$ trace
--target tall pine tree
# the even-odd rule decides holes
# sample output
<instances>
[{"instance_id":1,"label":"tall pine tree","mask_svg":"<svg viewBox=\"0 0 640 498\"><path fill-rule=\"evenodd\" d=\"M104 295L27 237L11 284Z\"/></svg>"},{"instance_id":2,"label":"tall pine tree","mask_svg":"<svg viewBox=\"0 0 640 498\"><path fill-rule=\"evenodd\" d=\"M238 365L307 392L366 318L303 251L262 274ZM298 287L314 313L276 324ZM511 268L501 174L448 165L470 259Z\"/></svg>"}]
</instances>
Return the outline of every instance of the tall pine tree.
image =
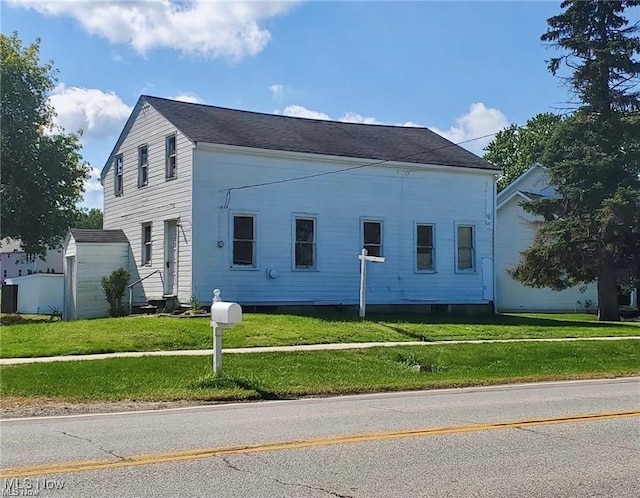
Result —
<instances>
[{"instance_id":1,"label":"tall pine tree","mask_svg":"<svg viewBox=\"0 0 640 498\"><path fill-rule=\"evenodd\" d=\"M570 286L597 282L600 320L618 320L618 285L638 277L640 253L640 128L638 117L640 110L640 27L638 23L631 25L624 16L625 10L639 7L640 1L565 0L561 3L562 13L547 20L549 29L540 39L566 53L547 62L550 70L556 77L567 68L572 75L563 77L577 98L577 111L558 126L543 157L551 182L555 186L557 197L553 199L540 199L524 204L525 209L544 218L531 248L523 252L519 265L513 270L512 275L527 285L563 289Z\"/></svg>"}]
</instances>

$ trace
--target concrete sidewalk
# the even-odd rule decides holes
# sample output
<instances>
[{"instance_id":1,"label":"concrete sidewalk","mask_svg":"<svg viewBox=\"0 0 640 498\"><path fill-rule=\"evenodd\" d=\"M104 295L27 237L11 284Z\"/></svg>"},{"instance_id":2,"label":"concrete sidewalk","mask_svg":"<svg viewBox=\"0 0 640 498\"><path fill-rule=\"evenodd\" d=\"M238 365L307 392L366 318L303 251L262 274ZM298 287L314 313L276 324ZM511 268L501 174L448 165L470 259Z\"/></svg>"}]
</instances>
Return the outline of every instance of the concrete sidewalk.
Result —
<instances>
[{"instance_id":1,"label":"concrete sidewalk","mask_svg":"<svg viewBox=\"0 0 640 498\"><path fill-rule=\"evenodd\" d=\"M361 349L377 347L412 346L431 346L440 345L463 344L509 343L520 342L557 342L592 341L640 340L640 336L614 337L560 338L534 339L506 339L484 340L460 340L421 342L376 342L354 343L338 343L307 345L260 347L234 348L222 349L223 354L239 354L252 353L332 350ZM98 354L56 356L24 358L14 358L0 359L0 365L13 365L67 361L98 360L114 358L133 358L147 356L199 356L212 355L212 348L203 350L152 351L142 352L125 352Z\"/></svg>"}]
</instances>

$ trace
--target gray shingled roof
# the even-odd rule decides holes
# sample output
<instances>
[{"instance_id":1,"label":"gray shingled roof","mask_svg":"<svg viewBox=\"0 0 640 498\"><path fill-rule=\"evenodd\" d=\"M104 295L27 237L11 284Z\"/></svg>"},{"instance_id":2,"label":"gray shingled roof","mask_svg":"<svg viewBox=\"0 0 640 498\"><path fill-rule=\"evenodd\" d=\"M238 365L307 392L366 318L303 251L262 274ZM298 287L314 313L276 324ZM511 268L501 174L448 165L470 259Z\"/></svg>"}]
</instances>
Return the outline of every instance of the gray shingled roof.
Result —
<instances>
[{"instance_id":1,"label":"gray shingled roof","mask_svg":"<svg viewBox=\"0 0 640 498\"><path fill-rule=\"evenodd\" d=\"M266 114L170 100L149 96L142 96L145 100L192 141L264 149L380 160L385 160L424 164L431 164L495 170L500 169L459 146L425 128L358 124Z\"/></svg>"},{"instance_id":2,"label":"gray shingled roof","mask_svg":"<svg viewBox=\"0 0 640 498\"><path fill-rule=\"evenodd\" d=\"M128 240L122 229L110 230L88 229L72 229L70 231L76 242L95 243L119 243L123 242L127 244Z\"/></svg>"}]
</instances>

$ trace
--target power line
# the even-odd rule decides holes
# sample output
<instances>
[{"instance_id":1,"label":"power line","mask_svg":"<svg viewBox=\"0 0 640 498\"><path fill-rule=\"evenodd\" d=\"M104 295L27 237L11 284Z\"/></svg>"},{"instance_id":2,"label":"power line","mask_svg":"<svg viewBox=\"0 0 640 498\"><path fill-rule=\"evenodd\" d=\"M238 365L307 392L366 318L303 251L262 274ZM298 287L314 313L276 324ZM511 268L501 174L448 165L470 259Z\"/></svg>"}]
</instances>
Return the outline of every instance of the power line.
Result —
<instances>
[{"instance_id":1,"label":"power line","mask_svg":"<svg viewBox=\"0 0 640 498\"><path fill-rule=\"evenodd\" d=\"M336 174L342 173L363 168L401 160L446 148L456 146L494 136L504 130L500 130L495 132L454 143L453 142L431 149L427 149L417 152L389 159L375 161L360 165L331 171L272 181L254 184L245 185L226 189L224 208L228 208L231 198L231 191L240 190L293 182ZM640 114L640 111L633 111L625 113L625 117L634 116ZM564 117L575 114L575 110L562 113L556 115ZM512 125L512 128L517 130L526 127L526 125Z\"/></svg>"},{"instance_id":2,"label":"power line","mask_svg":"<svg viewBox=\"0 0 640 498\"><path fill-rule=\"evenodd\" d=\"M228 208L231 198L231 191L240 190L293 182L303 180L325 176L342 173L363 168L401 160L446 148L456 146L478 140L491 137L500 132L494 132L485 135L469 139L455 143L452 142L438 147L396 157L391 159L379 160L360 165L331 171L272 181L254 184L245 185L237 187L232 187L226 190L224 209Z\"/></svg>"}]
</instances>

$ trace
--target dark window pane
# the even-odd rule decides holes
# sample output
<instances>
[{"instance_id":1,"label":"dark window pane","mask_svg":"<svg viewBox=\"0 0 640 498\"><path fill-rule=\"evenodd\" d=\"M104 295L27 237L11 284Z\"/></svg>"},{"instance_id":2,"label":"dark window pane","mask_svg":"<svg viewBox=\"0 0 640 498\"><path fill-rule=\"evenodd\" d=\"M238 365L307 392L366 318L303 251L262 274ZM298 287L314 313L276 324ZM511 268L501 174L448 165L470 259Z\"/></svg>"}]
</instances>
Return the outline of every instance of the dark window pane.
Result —
<instances>
[{"instance_id":1,"label":"dark window pane","mask_svg":"<svg viewBox=\"0 0 640 498\"><path fill-rule=\"evenodd\" d=\"M429 270L433 269L433 251L431 248L419 247L417 249L417 270Z\"/></svg>"},{"instance_id":2,"label":"dark window pane","mask_svg":"<svg viewBox=\"0 0 640 498\"><path fill-rule=\"evenodd\" d=\"M245 216L234 216L234 239L247 240L254 240L253 217Z\"/></svg>"},{"instance_id":3,"label":"dark window pane","mask_svg":"<svg viewBox=\"0 0 640 498\"><path fill-rule=\"evenodd\" d=\"M296 219L296 242L313 242L314 238L314 219Z\"/></svg>"},{"instance_id":4,"label":"dark window pane","mask_svg":"<svg viewBox=\"0 0 640 498\"><path fill-rule=\"evenodd\" d=\"M469 248L458 248L458 269L462 270L469 269L473 269L473 250Z\"/></svg>"},{"instance_id":5,"label":"dark window pane","mask_svg":"<svg viewBox=\"0 0 640 498\"><path fill-rule=\"evenodd\" d=\"M253 242L249 241L234 241L233 246L233 265L244 265L249 266L253 265Z\"/></svg>"},{"instance_id":6,"label":"dark window pane","mask_svg":"<svg viewBox=\"0 0 640 498\"><path fill-rule=\"evenodd\" d=\"M167 155L171 155L175 154L176 145L176 141L175 136L173 136L167 138Z\"/></svg>"},{"instance_id":7,"label":"dark window pane","mask_svg":"<svg viewBox=\"0 0 640 498\"><path fill-rule=\"evenodd\" d=\"M295 250L295 266L298 268L311 268L314 266L313 255L313 244L305 243L296 243Z\"/></svg>"},{"instance_id":8,"label":"dark window pane","mask_svg":"<svg viewBox=\"0 0 640 498\"><path fill-rule=\"evenodd\" d=\"M369 256L381 257L381 246L379 245L369 245L365 244L364 249L366 249Z\"/></svg>"},{"instance_id":9,"label":"dark window pane","mask_svg":"<svg viewBox=\"0 0 640 498\"><path fill-rule=\"evenodd\" d=\"M433 247L433 227L426 225L417 225L417 246L424 246Z\"/></svg>"},{"instance_id":10,"label":"dark window pane","mask_svg":"<svg viewBox=\"0 0 640 498\"><path fill-rule=\"evenodd\" d=\"M472 227L468 226L458 226L458 247L472 248Z\"/></svg>"},{"instance_id":11,"label":"dark window pane","mask_svg":"<svg viewBox=\"0 0 640 498\"><path fill-rule=\"evenodd\" d=\"M364 222L364 239L365 249L368 244L374 244L381 245L381 223L377 222Z\"/></svg>"}]
</instances>

